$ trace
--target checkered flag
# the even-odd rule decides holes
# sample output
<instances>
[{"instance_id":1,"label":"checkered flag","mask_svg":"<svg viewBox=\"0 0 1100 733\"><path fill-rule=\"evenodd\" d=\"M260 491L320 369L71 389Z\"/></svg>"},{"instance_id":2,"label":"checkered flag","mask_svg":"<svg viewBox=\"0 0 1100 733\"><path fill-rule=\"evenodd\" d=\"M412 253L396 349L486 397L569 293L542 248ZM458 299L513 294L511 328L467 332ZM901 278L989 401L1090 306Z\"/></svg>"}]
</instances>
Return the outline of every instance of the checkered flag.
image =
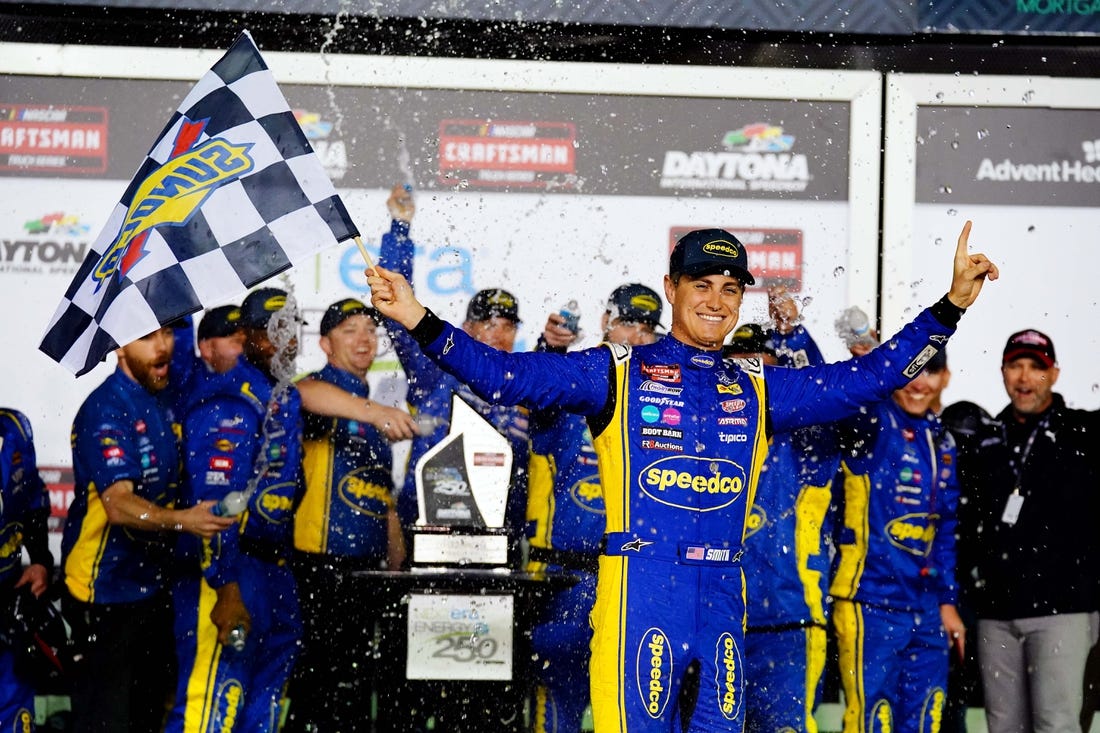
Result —
<instances>
[{"instance_id":1,"label":"checkered flag","mask_svg":"<svg viewBox=\"0 0 1100 733\"><path fill-rule=\"evenodd\" d=\"M65 294L39 347L42 351L80 376L95 367L109 352L183 316L232 297L327 246L358 236L357 230L249 34L245 31L185 98L149 152Z\"/></svg>"}]
</instances>

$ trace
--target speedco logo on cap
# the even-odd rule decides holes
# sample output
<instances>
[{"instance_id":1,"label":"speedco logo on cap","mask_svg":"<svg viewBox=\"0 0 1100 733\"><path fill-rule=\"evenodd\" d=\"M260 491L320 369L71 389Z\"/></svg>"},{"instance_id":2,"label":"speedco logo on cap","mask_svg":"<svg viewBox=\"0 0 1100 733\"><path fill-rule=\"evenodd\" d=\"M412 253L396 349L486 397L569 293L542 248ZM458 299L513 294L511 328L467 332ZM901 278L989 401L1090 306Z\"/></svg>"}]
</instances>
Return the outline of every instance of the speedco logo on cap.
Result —
<instances>
[{"instance_id":1,"label":"speedco logo on cap","mask_svg":"<svg viewBox=\"0 0 1100 733\"><path fill-rule=\"evenodd\" d=\"M637 653L636 670L638 690L647 713L653 718L658 718L662 715L670 696L670 684L672 673L672 658L669 641L662 630L652 627L643 634Z\"/></svg>"},{"instance_id":2,"label":"speedco logo on cap","mask_svg":"<svg viewBox=\"0 0 1100 733\"><path fill-rule=\"evenodd\" d=\"M742 494L746 484L746 473L740 465L730 460L687 456L671 456L654 462L640 472L638 480L639 486L646 495L663 504L693 511L711 511L721 509L734 503Z\"/></svg>"},{"instance_id":3,"label":"speedco logo on cap","mask_svg":"<svg viewBox=\"0 0 1100 733\"><path fill-rule=\"evenodd\" d=\"M715 240L706 243L702 247L702 251L708 254L716 256L735 258L739 257L739 251L736 245L727 240Z\"/></svg>"},{"instance_id":4,"label":"speedco logo on cap","mask_svg":"<svg viewBox=\"0 0 1100 733\"><path fill-rule=\"evenodd\" d=\"M730 720L736 719L739 714L742 700L742 661L736 641L728 631L719 636L716 645L716 654L715 663L716 673L715 688L718 699L718 706L724 717Z\"/></svg>"}]
</instances>

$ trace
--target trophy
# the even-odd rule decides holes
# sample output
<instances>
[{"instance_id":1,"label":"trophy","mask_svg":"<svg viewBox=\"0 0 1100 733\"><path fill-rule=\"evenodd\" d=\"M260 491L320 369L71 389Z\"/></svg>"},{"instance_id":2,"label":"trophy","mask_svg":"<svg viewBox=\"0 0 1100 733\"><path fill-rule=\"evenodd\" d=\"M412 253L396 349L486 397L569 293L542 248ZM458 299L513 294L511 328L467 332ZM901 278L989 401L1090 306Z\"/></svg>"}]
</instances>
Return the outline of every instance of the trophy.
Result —
<instances>
[{"instance_id":1,"label":"trophy","mask_svg":"<svg viewBox=\"0 0 1100 733\"><path fill-rule=\"evenodd\" d=\"M418 565L508 566L509 541L504 527L507 499L510 486L513 457L509 441L466 402L456 395L452 399L450 427L447 436L423 455L414 468L420 515L413 530L412 564Z\"/></svg>"}]
</instances>

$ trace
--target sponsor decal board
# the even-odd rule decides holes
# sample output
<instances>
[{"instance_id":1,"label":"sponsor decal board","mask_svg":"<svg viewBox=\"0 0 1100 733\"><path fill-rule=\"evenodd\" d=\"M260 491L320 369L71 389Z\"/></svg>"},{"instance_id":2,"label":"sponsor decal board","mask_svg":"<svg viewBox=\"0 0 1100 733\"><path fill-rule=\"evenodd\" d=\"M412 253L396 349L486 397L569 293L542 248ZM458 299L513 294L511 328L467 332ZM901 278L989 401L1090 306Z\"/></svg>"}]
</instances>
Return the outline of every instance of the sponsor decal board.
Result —
<instances>
[{"instance_id":1,"label":"sponsor decal board","mask_svg":"<svg viewBox=\"0 0 1100 733\"><path fill-rule=\"evenodd\" d=\"M1100 347L1100 334L1088 326L1100 317L1100 305L1092 295L1096 269L1095 232L1100 225L1100 82L1090 79L910 75L888 77L885 197L891 203L884 219L884 320L888 329L898 327L920 307L936 301L947 287L947 265L965 220L973 220L970 251L986 253L1001 268L1001 280L984 286L980 301L966 313L947 347L952 378L943 401L971 400L994 414L1008 402L1000 377L1002 349L1010 333L1033 327L1052 337L1062 369L1056 388L1072 407L1100 408L1100 391L1092 364Z\"/></svg>"}]
</instances>

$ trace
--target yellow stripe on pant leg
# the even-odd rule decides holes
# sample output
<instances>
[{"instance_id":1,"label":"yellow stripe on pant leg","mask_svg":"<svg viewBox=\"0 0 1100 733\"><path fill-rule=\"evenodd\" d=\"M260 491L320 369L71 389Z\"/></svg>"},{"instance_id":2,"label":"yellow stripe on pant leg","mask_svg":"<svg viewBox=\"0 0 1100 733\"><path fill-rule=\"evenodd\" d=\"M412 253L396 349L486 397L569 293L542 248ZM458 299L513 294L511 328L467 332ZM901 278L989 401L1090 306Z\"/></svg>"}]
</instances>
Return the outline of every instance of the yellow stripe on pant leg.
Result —
<instances>
[{"instance_id":1,"label":"yellow stripe on pant leg","mask_svg":"<svg viewBox=\"0 0 1100 733\"><path fill-rule=\"evenodd\" d=\"M833 617L838 647L840 679L845 698L845 708L843 722L843 733L865 733L865 705L862 670L863 666L863 629L861 609L856 603L849 601L838 601L834 604Z\"/></svg>"},{"instance_id":2,"label":"yellow stripe on pant leg","mask_svg":"<svg viewBox=\"0 0 1100 733\"><path fill-rule=\"evenodd\" d=\"M624 656L627 572L628 559L616 556L600 556L596 600L590 617L594 632L591 640L590 681L594 729L595 733L623 733L627 730L625 715L625 700L626 678Z\"/></svg>"},{"instance_id":3,"label":"yellow stripe on pant leg","mask_svg":"<svg viewBox=\"0 0 1100 733\"><path fill-rule=\"evenodd\" d=\"M805 629L806 677L804 722L806 733L818 733L818 728L813 714L816 703L816 695L817 687L823 673L826 661L827 634L825 629L817 626L810 626Z\"/></svg>"},{"instance_id":4,"label":"yellow stripe on pant leg","mask_svg":"<svg viewBox=\"0 0 1100 733\"><path fill-rule=\"evenodd\" d=\"M193 664L188 676L187 697L184 718L184 733L201 733L209 729L211 718L216 709L218 691L214 689L222 646L217 639L217 628L210 619L210 614L217 600L216 591L209 586L205 580L200 578L197 582L201 584L197 612L194 622L196 651Z\"/></svg>"}]
</instances>

